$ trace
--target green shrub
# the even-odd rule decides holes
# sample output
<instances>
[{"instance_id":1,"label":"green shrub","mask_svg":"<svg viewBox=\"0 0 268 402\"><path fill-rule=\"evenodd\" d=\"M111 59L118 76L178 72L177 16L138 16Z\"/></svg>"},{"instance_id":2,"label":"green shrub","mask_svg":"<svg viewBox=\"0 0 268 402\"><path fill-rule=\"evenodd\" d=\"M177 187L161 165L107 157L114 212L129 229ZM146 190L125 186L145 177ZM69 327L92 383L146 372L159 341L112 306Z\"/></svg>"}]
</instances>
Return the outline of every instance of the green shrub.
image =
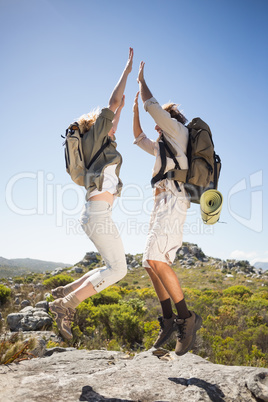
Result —
<instances>
[{"instance_id":1,"label":"green shrub","mask_svg":"<svg viewBox=\"0 0 268 402\"><path fill-rule=\"evenodd\" d=\"M24 281L23 282L27 284L30 283L32 283L34 281L35 277L32 275L27 275L24 279Z\"/></svg>"},{"instance_id":2,"label":"green shrub","mask_svg":"<svg viewBox=\"0 0 268 402\"><path fill-rule=\"evenodd\" d=\"M145 302L142 300L138 298L134 298L127 300L123 300L119 302L120 304L124 305L129 306L134 310L136 315L142 316L146 313L147 309L145 306Z\"/></svg>"},{"instance_id":3,"label":"green shrub","mask_svg":"<svg viewBox=\"0 0 268 402\"><path fill-rule=\"evenodd\" d=\"M130 305L124 304L100 304L94 307L93 302L89 303L82 302L78 307L74 326L79 328L79 331L83 332L84 335L94 338L98 338L101 345L108 339L115 339L120 344L129 345L130 348L136 343L142 343L143 335L143 322L139 318L137 314Z\"/></svg>"},{"instance_id":4,"label":"green shrub","mask_svg":"<svg viewBox=\"0 0 268 402\"><path fill-rule=\"evenodd\" d=\"M248 288L244 286L236 285L237 286L232 286L224 290L223 291L223 295L228 297L230 296L232 297L243 298L251 296L253 293Z\"/></svg>"},{"instance_id":5,"label":"green shrub","mask_svg":"<svg viewBox=\"0 0 268 402\"><path fill-rule=\"evenodd\" d=\"M123 282L120 283L120 286L123 287L127 287L129 285L128 282L123 281Z\"/></svg>"},{"instance_id":6,"label":"green shrub","mask_svg":"<svg viewBox=\"0 0 268 402\"><path fill-rule=\"evenodd\" d=\"M11 294L11 290L7 287L1 284L0 285L0 303L3 304L7 301Z\"/></svg>"},{"instance_id":7,"label":"green shrub","mask_svg":"<svg viewBox=\"0 0 268 402\"><path fill-rule=\"evenodd\" d=\"M112 341L111 339L107 345L107 350L112 351L120 351L121 349L119 343L114 339L112 339Z\"/></svg>"},{"instance_id":8,"label":"green shrub","mask_svg":"<svg viewBox=\"0 0 268 402\"><path fill-rule=\"evenodd\" d=\"M113 334L117 340L132 347L136 344L141 344L143 340L143 330L144 324L138 317L133 310L133 309L128 306L121 305L117 305L117 308L112 313L110 320L110 326Z\"/></svg>"},{"instance_id":9,"label":"green shrub","mask_svg":"<svg viewBox=\"0 0 268 402\"><path fill-rule=\"evenodd\" d=\"M113 288L109 288L105 289L101 292L96 294L91 298L94 305L96 306L102 304L117 304L122 298L122 296Z\"/></svg>"},{"instance_id":10,"label":"green shrub","mask_svg":"<svg viewBox=\"0 0 268 402\"><path fill-rule=\"evenodd\" d=\"M55 288L59 286L64 286L74 281L73 278L67 275L61 274L60 274L47 279L46 278L43 282L43 285L51 289L51 288Z\"/></svg>"},{"instance_id":11,"label":"green shrub","mask_svg":"<svg viewBox=\"0 0 268 402\"><path fill-rule=\"evenodd\" d=\"M13 280L13 282L17 284L21 284L24 283L24 278L22 277L14 277Z\"/></svg>"},{"instance_id":12,"label":"green shrub","mask_svg":"<svg viewBox=\"0 0 268 402\"><path fill-rule=\"evenodd\" d=\"M158 321L152 321L150 322L145 322L144 325L144 345L147 350L151 348L153 345L156 339L160 328L159 323Z\"/></svg>"},{"instance_id":13,"label":"green shrub","mask_svg":"<svg viewBox=\"0 0 268 402\"><path fill-rule=\"evenodd\" d=\"M155 298L156 300L157 296L155 290L147 287L148 288L143 288L139 290L137 290L137 293L142 300L145 300L149 298Z\"/></svg>"}]
</instances>

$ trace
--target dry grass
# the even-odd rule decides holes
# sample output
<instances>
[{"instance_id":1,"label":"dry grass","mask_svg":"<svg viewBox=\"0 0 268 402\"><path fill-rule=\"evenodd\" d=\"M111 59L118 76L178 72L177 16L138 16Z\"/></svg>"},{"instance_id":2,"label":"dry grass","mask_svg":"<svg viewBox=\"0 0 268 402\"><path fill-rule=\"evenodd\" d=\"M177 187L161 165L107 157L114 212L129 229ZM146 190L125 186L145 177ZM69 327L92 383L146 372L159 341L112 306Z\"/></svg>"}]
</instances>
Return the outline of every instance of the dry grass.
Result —
<instances>
[{"instance_id":1,"label":"dry grass","mask_svg":"<svg viewBox=\"0 0 268 402\"><path fill-rule=\"evenodd\" d=\"M24 341L22 337L19 333L15 333L10 337L6 336L2 340L0 344L0 364L6 365L15 362L19 362L23 360L27 360L34 357L38 357L31 353L36 347L37 343L36 338L31 338L25 341Z\"/></svg>"}]
</instances>

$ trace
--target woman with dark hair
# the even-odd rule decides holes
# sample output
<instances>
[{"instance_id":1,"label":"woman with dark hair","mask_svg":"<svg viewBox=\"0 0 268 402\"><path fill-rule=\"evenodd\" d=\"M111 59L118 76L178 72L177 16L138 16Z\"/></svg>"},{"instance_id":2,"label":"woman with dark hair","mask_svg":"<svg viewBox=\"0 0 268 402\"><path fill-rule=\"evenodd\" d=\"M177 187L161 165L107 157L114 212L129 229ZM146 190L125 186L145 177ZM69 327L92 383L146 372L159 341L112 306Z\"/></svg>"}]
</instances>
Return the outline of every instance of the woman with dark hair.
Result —
<instances>
[{"instance_id":1,"label":"woman with dark hair","mask_svg":"<svg viewBox=\"0 0 268 402\"><path fill-rule=\"evenodd\" d=\"M118 231L111 217L113 201L121 193L122 185L119 175L122 162L121 154L116 150L115 134L124 102L124 92L128 76L132 69L133 57L133 49L130 48L128 61L119 81L113 91L107 108L103 108L100 112L95 110L77 119L80 131L83 135L82 144L86 167L94 155L110 137L109 144L91 166L87 173L86 198L86 203L82 212L80 220L83 229L100 253L105 262L105 266L90 271L73 283L52 290L52 296L57 299L49 304L49 310L53 313L62 336L68 339L72 338L71 323L77 306L84 300L120 280L126 275L127 269L124 248Z\"/></svg>"},{"instance_id":2,"label":"woman with dark hair","mask_svg":"<svg viewBox=\"0 0 268 402\"><path fill-rule=\"evenodd\" d=\"M134 113L133 128L135 139L134 143L147 152L156 157L153 170L154 192L154 205L151 217L149 231L143 257L143 264L150 277L162 307L163 316L159 319L161 328L154 346L158 347L168 340L173 331L177 331L177 341L175 351L177 355L182 355L192 348L196 337L196 331L201 328L202 319L196 313L188 310L179 281L171 266L174 260L177 249L182 246L183 228L189 203L189 199L183 183L171 180L164 175L168 171L174 169L175 165L173 158L164 156L166 166L163 167L161 155L164 143L168 141L170 147L175 155L181 169L188 169L188 162L186 154L189 135L188 129L185 125L187 120L174 103L165 104L161 107L150 91L144 79L144 62L141 62L138 77L141 98L145 109L153 118L156 124L155 128L159 137L156 141L148 139L140 125L138 102L139 91L136 96L133 109ZM176 315L173 311L171 301L175 304Z\"/></svg>"}]
</instances>

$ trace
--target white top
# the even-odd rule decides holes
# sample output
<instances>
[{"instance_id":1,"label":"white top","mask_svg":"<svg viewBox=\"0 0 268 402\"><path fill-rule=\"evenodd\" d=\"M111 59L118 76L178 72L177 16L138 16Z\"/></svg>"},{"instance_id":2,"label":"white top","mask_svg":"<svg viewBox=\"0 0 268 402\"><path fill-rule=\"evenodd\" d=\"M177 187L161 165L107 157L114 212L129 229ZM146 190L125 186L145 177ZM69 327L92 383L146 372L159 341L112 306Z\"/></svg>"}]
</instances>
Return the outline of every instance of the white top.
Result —
<instances>
[{"instance_id":1,"label":"white top","mask_svg":"<svg viewBox=\"0 0 268 402\"><path fill-rule=\"evenodd\" d=\"M181 123L171 117L170 113L166 111L162 108L154 97L153 97L144 102L144 109L152 116L155 122L161 129L165 138L167 139L176 151L176 157L181 169L188 169L188 160L186 154L189 135L188 129ZM134 141L134 143L147 152L156 157L155 163L153 169L153 176L155 176L159 171L161 167L161 162L159 142L159 138L155 141L150 139L142 132ZM155 186L156 187L172 191L177 197L181 197L189 199L188 195L185 190L183 183L180 183L181 193L177 190L173 180L165 179L156 183ZM167 165L164 173L175 168L175 164L172 158L167 157Z\"/></svg>"},{"instance_id":2,"label":"white top","mask_svg":"<svg viewBox=\"0 0 268 402\"><path fill-rule=\"evenodd\" d=\"M112 164L114 165L108 165L104 170L104 178L101 192L97 189L93 190L90 194L89 200L92 196L93 196L101 194L107 191L111 193L113 195L117 193L118 178L115 172L117 164Z\"/></svg>"}]
</instances>

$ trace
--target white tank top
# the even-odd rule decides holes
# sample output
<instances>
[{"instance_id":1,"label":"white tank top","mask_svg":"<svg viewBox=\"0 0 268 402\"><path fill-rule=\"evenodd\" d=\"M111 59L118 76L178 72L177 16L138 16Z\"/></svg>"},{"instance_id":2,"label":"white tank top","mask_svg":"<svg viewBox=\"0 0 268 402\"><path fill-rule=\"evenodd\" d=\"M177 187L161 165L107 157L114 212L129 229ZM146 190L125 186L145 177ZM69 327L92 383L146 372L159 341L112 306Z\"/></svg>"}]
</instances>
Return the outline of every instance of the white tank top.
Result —
<instances>
[{"instance_id":1,"label":"white tank top","mask_svg":"<svg viewBox=\"0 0 268 402\"><path fill-rule=\"evenodd\" d=\"M113 164L115 165L110 165L105 168L104 171L104 178L101 192L97 189L93 190L90 194L90 198L93 196L101 194L107 191L111 193L112 195L116 193L117 191L118 178L115 172L117 164Z\"/></svg>"}]
</instances>

